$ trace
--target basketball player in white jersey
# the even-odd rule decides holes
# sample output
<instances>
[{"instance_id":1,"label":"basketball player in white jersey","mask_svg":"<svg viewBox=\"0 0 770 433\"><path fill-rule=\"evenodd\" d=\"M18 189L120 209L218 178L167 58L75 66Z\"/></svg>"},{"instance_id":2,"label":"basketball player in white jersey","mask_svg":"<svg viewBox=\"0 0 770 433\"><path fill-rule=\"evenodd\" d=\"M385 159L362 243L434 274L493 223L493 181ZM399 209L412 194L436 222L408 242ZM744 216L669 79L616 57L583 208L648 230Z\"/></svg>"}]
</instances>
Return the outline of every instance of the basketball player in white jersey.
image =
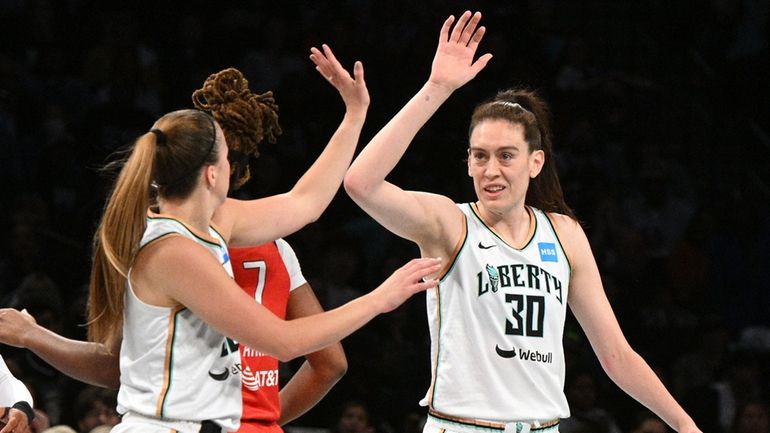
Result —
<instances>
[{"instance_id":1,"label":"basketball player in white jersey","mask_svg":"<svg viewBox=\"0 0 770 433\"><path fill-rule=\"evenodd\" d=\"M570 416L563 390L565 369L562 338L566 309L568 304L587 335L606 372L623 390L662 417L677 432L695 433L700 431L647 365L628 345L610 308L587 238L564 199L553 162L546 104L531 92L512 90L499 93L495 98L476 107L471 120L467 169L477 196L476 202L457 204L442 195L404 190L384 180L404 154L415 135L448 97L482 70L492 57L489 53L473 59L486 28L478 26L482 14L465 12L453 27L454 16L444 22L428 82L370 142L350 167L344 182L347 192L362 208L392 232L418 244L424 257L435 256L446 257L444 268L435 276L441 282L426 296L432 344L432 384L421 403L429 408L425 433L451 431L467 433L490 432L557 432L559 419Z\"/></svg>"},{"instance_id":2,"label":"basketball player in white jersey","mask_svg":"<svg viewBox=\"0 0 770 433\"><path fill-rule=\"evenodd\" d=\"M339 308L310 317L284 322L245 294L233 280L227 246L257 245L293 232L314 219L330 202L351 159L369 102L360 63L356 64L353 79L336 60L326 45L323 52L314 49L311 57L320 73L340 91L347 108L342 124L318 160L289 193L257 200L245 201L227 199L230 175L227 144L221 129L212 116L199 110L180 110L163 116L136 141L116 180L97 231L89 297L89 339L93 342L67 346L64 353L58 351L59 368L76 378L110 381L116 377L114 358L119 353L120 379L118 406L123 418L113 432L216 432L237 430L241 413L240 359L235 341L285 361L335 343L380 313L394 309L410 295L436 284L423 278L441 268L439 259L417 259L402 267L374 291ZM62 338L32 327L32 332L39 331L34 341L55 344ZM58 349L39 346L37 351L45 360ZM153 186L157 193L156 205L151 208L150 195ZM102 376L84 370L88 367L107 370ZM16 335L16 341L27 347L25 335ZM83 351L92 353L83 366Z\"/></svg>"},{"instance_id":3,"label":"basketball player in white jersey","mask_svg":"<svg viewBox=\"0 0 770 433\"><path fill-rule=\"evenodd\" d=\"M35 415L32 408L33 402L32 396L26 386L11 373L6 364L1 354L0 356L0 433L8 433L12 432L21 433L27 433L31 431L30 426Z\"/></svg>"}]
</instances>

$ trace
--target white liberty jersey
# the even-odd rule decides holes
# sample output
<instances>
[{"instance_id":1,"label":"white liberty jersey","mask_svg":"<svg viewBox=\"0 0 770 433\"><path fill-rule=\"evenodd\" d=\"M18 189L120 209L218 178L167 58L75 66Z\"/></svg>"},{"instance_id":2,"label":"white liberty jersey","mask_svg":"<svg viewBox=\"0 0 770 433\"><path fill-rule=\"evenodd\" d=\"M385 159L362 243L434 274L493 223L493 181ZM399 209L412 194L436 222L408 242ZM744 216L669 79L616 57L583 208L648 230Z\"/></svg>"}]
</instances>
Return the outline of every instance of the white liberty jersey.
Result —
<instances>
[{"instance_id":1,"label":"white liberty jersey","mask_svg":"<svg viewBox=\"0 0 770 433\"><path fill-rule=\"evenodd\" d=\"M527 420L549 420L569 417L569 408L563 391L565 372L562 339L567 303L570 266L549 219L540 209L528 208L535 232L521 250L510 246L484 224L471 203L458 204L466 219L466 234L447 272L442 277L436 288L427 292L427 308L431 337L432 383L422 404L440 413L459 418L504 422Z\"/></svg>"},{"instance_id":2,"label":"white liberty jersey","mask_svg":"<svg viewBox=\"0 0 770 433\"><path fill-rule=\"evenodd\" d=\"M237 344L214 329L183 306L172 308L149 305L137 298L130 284L126 285L123 337L120 353L121 384L118 396L118 411L122 414L128 412L152 418L199 422L205 420L212 420L226 431L237 431L242 410L241 395L240 360ZM178 220L151 213L147 220L147 226L140 244L140 248L158 239L172 235L180 235L190 239L209 250L232 277L232 270L226 243L220 234L210 227L207 234L196 233ZM212 302L216 297L216 288L212 288Z\"/></svg>"}]
</instances>

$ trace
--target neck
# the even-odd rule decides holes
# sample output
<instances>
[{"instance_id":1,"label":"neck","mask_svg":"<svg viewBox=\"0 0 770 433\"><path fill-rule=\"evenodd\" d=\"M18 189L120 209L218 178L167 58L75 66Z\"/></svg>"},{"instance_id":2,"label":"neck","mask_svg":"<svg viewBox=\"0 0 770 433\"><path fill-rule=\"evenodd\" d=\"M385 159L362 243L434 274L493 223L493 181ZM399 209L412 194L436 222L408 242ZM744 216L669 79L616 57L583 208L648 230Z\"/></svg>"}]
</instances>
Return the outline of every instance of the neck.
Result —
<instances>
[{"instance_id":1,"label":"neck","mask_svg":"<svg viewBox=\"0 0 770 433\"><path fill-rule=\"evenodd\" d=\"M168 215L183 221L202 233L208 233L208 230L214 210L200 201L194 199L170 200L159 198L158 202L159 212L162 214Z\"/></svg>"},{"instance_id":2,"label":"neck","mask_svg":"<svg viewBox=\"0 0 770 433\"><path fill-rule=\"evenodd\" d=\"M520 244L527 240L531 230L531 216L529 211L523 203L518 204L511 208L504 210L495 210L485 207L481 201L477 201L476 204L480 216L484 222L511 245L515 246Z\"/></svg>"}]
</instances>

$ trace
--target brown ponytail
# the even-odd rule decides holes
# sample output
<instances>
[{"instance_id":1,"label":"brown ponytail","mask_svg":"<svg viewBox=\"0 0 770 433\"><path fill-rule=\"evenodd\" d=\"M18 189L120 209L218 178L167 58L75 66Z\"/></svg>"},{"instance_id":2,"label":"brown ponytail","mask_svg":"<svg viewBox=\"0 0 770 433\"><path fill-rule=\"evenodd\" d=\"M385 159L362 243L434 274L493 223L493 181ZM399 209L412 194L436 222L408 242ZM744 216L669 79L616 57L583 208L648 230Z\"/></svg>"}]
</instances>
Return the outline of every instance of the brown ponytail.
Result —
<instances>
[{"instance_id":1,"label":"brown ponytail","mask_svg":"<svg viewBox=\"0 0 770 433\"><path fill-rule=\"evenodd\" d=\"M128 270L133 260L144 230L146 213L149 205L149 191L155 156L156 136L148 132L137 140L132 151L119 174L106 205L94 239L93 259L89 287L88 313L89 327L88 332L89 340L112 345L120 335L122 328L124 293Z\"/></svg>"},{"instance_id":2,"label":"brown ponytail","mask_svg":"<svg viewBox=\"0 0 770 433\"><path fill-rule=\"evenodd\" d=\"M215 122L211 116L199 110L180 110L165 115L157 121L152 130L137 139L121 170L109 196L94 238L93 257L89 288L88 312L89 340L111 345L119 339L122 331L124 297L128 272L133 262L146 226L146 217L153 185L157 186L157 193L164 198L184 199L193 192L203 167L208 164L214 164L218 159Z\"/></svg>"}]
</instances>

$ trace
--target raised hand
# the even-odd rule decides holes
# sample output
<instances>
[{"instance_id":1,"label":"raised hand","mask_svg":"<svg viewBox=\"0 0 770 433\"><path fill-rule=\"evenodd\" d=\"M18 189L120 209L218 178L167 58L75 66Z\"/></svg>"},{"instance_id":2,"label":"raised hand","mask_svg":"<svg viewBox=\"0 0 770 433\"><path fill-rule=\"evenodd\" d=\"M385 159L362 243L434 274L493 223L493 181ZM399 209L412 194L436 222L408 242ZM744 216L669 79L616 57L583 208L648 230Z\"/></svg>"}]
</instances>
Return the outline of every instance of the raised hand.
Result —
<instances>
[{"instance_id":1,"label":"raised hand","mask_svg":"<svg viewBox=\"0 0 770 433\"><path fill-rule=\"evenodd\" d=\"M466 11L459 19L456 24L452 27L455 20L454 16L450 16L444 23L441 29L438 47L433 61L429 82L439 86L445 87L452 91L460 87L475 77L487 64L492 57L490 53L485 54L474 61L477 48L485 32L485 26L478 27L482 13Z\"/></svg>"},{"instance_id":2,"label":"raised hand","mask_svg":"<svg viewBox=\"0 0 770 433\"><path fill-rule=\"evenodd\" d=\"M364 79L364 71L362 63L359 61L354 62L353 77L342 66L336 58L328 45L322 44L322 51L315 47L311 47L311 53L310 58L316 66L316 70L340 92L348 112L355 114L365 114L370 102L368 91Z\"/></svg>"},{"instance_id":3,"label":"raised hand","mask_svg":"<svg viewBox=\"0 0 770 433\"><path fill-rule=\"evenodd\" d=\"M424 280L423 279L437 273L442 268L441 259L433 258L421 258L412 260L397 270L376 289L372 292L381 297L381 312L384 313L391 311L399 306L414 294L428 289L434 287L438 284L438 280L431 278Z\"/></svg>"}]
</instances>

